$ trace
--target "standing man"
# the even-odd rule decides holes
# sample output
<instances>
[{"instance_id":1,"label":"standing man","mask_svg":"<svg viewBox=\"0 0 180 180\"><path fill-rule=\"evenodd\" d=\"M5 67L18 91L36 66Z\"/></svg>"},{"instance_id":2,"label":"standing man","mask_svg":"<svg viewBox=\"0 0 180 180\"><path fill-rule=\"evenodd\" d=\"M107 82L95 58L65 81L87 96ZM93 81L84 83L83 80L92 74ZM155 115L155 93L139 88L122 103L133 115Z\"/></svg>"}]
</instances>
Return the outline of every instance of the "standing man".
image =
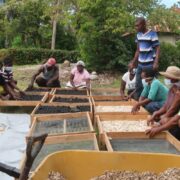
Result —
<instances>
[{"instance_id":1,"label":"standing man","mask_svg":"<svg viewBox=\"0 0 180 180\"><path fill-rule=\"evenodd\" d=\"M34 84L34 81L36 81L37 85L40 87L60 87L59 74L59 68L57 64L56 65L56 60L53 58L49 58L47 62L41 66L38 70L33 76L31 80L31 82L29 86L28 85L28 89L32 89ZM40 76L38 75L43 74Z\"/></svg>"},{"instance_id":2,"label":"standing man","mask_svg":"<svg viewBox=\"0 0 180 180\"><path fill-rule=\"evenodd\" d=\"M137 31L136 44L137 42L137 49L134 57L132 61L130 62L129 67L131 69L135 68L137 64L136 81L136 93L135 95L137 100L138 100L140 96L143 89L141 74L143 69L150 69L157 70L159 66L159 65L160 44L158 38L157 33L151 30L148 30L146 26L146 20L142 17L136 19L135 27Z\"/></svg>"}]
</instances>

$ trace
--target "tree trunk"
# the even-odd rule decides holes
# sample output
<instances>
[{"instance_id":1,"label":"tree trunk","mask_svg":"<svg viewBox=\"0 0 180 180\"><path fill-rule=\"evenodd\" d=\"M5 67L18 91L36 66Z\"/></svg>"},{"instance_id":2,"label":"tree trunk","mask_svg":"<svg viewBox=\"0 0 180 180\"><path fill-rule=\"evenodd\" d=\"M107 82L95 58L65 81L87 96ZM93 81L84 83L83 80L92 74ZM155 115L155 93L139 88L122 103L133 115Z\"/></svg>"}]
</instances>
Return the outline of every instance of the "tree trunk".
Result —
<instances>
[{"instance_id":1,"label":"tree trunk","mask_svg":"<svg viewBox=\"0 0 180 180\"><path fill-rule=\"evenodd\" d=\"M55 48L56 43L56 39L57 25L57 21L55 18L53 21L53 31L52 36L51 49L54 50Z\"/></svg>"},{"instance_id":2,"label":"tree trunk","mask_svg":"<svg viewBox=\"0 0 180 180\"><path fill-rule=\"evenodd\" d=\"M59 11L58 9L55 13L55 17L53 21L53 29L52 36L51 45L51 49L54 50L56 45L56 39L57 27L57 23L59 12ZM60 0L57 0L56 6L60 6Z\"/></svg>"}]
</instances>

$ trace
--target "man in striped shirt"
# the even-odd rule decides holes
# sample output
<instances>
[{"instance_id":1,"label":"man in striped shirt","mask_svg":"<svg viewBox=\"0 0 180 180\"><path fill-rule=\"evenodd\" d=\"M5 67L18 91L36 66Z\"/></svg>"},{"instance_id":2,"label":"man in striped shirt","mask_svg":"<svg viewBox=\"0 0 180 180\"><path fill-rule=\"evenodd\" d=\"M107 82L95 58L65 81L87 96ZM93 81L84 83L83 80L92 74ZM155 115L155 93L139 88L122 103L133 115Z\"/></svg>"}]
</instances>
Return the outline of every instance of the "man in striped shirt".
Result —
<instances>
[{"instance_id":1,"label":"man in striped shirt","mask_svg":"<svg viewBox=\"0 0 180 180\"><path fill-rule=\"evenodd\" d=\"M137 65L136 80L136 99L138 100L143 89L141 74L143 69L152 69L157 70L159 65L160 44L158 38L157 33L151 30L148 30L146 26L146 20L142 17L136 19L135 27L138 33L136 38L137 48L135 55L132 61L130 62L129 67L131 69L135 68Z\"/></svg>"}]
</instances>

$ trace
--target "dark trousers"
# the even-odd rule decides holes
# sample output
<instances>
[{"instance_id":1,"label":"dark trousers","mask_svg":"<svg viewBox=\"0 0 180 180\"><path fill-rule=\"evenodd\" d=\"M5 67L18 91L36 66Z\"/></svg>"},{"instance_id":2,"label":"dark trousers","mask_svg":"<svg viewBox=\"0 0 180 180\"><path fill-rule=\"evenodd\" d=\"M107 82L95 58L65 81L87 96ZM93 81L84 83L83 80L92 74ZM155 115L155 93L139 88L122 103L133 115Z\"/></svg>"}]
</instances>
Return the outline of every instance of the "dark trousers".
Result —
<instances>
[{"instance_id":1,"label":"dark trousers","mask_svg":"<svg viewBox=\"0 0 180 180\"><path fill-rule=\"evenodd\" d=\"M179 140L180 140L180 127L178 125L174 127L169 130L169 131L173 136Z\"/></svg>"},{"instance_id":2,"label":"dark trousers","mask_svg":"<svg viewBox=\"0 0 180 180\"><path fill-rule=\"evenodd\" d=\"M47 82L49 81L41 77L38 77L36 80L37 85L40 87L47 87ZM62 87L60 85L60 81L58 80L53 81L50 85L49 83L48 87Z\"/></svg>"},{"instance_id":3,"label":"dark trousers","mask_svg":"<svg viewBox=\"0 0 180 180\"><path fill-rule=\"evenodd\" d=\"M144 69L152 69L153 67L153 63L151 63L146 65L140 64L139 63L137 68L136 75L136 88L135 99L138 100L139 100L139 98L143 90L143 88L141 74Z\"/></svg>"}]
</instances>

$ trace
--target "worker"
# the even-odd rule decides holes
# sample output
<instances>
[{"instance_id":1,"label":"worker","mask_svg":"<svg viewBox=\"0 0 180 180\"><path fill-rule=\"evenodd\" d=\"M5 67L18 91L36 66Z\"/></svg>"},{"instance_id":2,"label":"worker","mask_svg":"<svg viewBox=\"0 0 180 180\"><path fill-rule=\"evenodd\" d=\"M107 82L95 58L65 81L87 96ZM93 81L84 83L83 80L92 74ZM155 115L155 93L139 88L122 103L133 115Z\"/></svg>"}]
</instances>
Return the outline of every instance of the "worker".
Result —
<instances>
[{"instance_id":1,"label":"worker","mask_svg":"<svg viewBox=\"0 0 180 180\"><path fill-rule=\"evenodd\" d=\"M78 89L85 88L90 89L90 76L89 72L85 69L85 63L83 61L79 61L76 63L76 67L73 68L71 72L70 80L67 84L66 86L69 88L77 89L80 88Z\"/></svg>"},{"instance_id":2,"label":"worker","mask_svg":"<svg viewBox=\"0 0 180 180\"><path fill-rule=\"evenodd\" d=\"M136 79L135 73L136 75L136 70L135 68L130 70L124 74L121 80L120 93L120 97L121 95L122 99L127 99L134 98L135 88L135 77ZM128 95L126 98L125 91L126 90L127 90L127 95Z\"/></svg>"},{"instance_id":3,"label":"worker","mask_svg":"<svg viewBox=\"0 0 180 180\"><path fill-rule=\"evenodd\" d=\"M151 114L160 109L164 104L166 100L168 92L168 88L163 84L156 78L156 71L155 71L152 69L143 69L142 72L142 83L144 87L138 102L134 105L132 109L132 113L133 113L137 112L140 108L142 106Z\"/></svg>"},{"instance_id":4,"label":"worker","mask_svg":"<svg viewBox=\"0 0 180 180\"><path fill-rule=\"evenodd\" d=\"M21 95L22 95L26 94L17 86L17 82L18 81L14 80L13 75L13 63L11 58L9 57L5 57L3 61L3 66L1 67L0 74L2 77L4 81L4 88L5 92L6 92L11 95L11 98L16 99L20 99Z\"/></svg>"},{"instance_id":5,"label":"worker","mask_svg":"<svg viewBox=\"0 0 180 180\"><path fill-rule=\"evenodd\" d=\"M160 74L164 76L166 78L165 80L165 84L168 80L171 84L171 86L169 90L167 99L165 103L162 108L154 113L148 121L149 124L154 123L154 121L159 121L163 116L163 118L167 117L171 117L177 114L179 106L177 102L177 106L173 106L173 109L171 105L177 101L177 92L179 91L180 87L180 69L178 67L174 66L171 66L167 68L166 72L160 72ZM166 84L169 85L169 84L170 83Z\"/></svg>"},{"instance_id":6,"label":"worker","mask_svg":"<svg viewBox=\"0 0 180 180\"><path fill-rule=\"evenodd\" d=\"M136 99L140 99L139 98L143 89L141 74L143 69L152 69L157 70L159 65L159 64L160 44L158 38L158 36L156 32L152 30L148 30L147 28L146 21L143 17L138 17L140 18L137 18L135 23L135 27L137 31L137 39L136 37L137 49L135 55L132 61L130 62L129 67L131 69L135 68L137 65L136 80L136 94L135 92Z\"/></svg>"},{"instance_id":7,"label":"worker","mask_svg":"<svg viewBox=\"0 0 180 180\"><path fill-rule=\"evenodd\" d=\"M165 82L167 85L171 85L168 95L167 99L163 107L159 110L154 113L148 121L148 124L154 124L155 121L160 123L161 124L167 124L163 126L164 127L153 129L153 128L147 132L151 135L151 131L153 135L154 135L161 131L161 128L163 129L166 128L170 128L170 132L176 137L179 138L179 131L180 129L177 128L177 124L175 127L171 128L174 124L173 125L174 120L173 117L179 112L180 108L180 70L178 67L174 66L171 66L167 68L166 72L160 72L166 79L165 78Z\"/></svg>"},{"instance_id":8,"label":"worker","mask_svg":"<svg viewBox=\"0 0 180 180\"><path fill-rule=\"evenodd\" d=\"M28 89L32 89L34 85L34 81L36 82L39 87L60 87L59 74L59 66L57 64L55 59L53 58L49 58L38 70L33 76L31 80L31 82L29 86L28 85ZM38 75L42 74L42 76L40 76Z\"/></svg>"}]
</instances>

